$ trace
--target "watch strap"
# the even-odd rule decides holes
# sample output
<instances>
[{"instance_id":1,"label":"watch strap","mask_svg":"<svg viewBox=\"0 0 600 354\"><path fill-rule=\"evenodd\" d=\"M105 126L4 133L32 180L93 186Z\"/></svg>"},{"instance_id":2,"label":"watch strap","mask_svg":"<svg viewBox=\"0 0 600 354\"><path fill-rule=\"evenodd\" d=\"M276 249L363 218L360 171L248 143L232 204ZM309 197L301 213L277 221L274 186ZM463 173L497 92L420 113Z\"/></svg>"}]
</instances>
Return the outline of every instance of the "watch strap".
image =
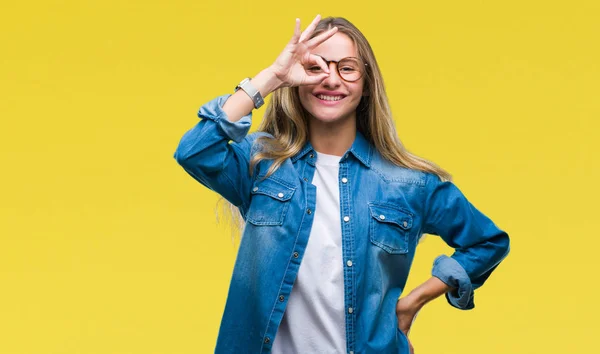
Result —
<instances>
[{"instance_id":1,"label":"watch strap","mask_svg":"<svg viewBox=\"0 0 600 354\"><path fill-rule=\"evenodd\" d=\"M260 108L264 104L264 100L262 96L258 90L252 85L249 78L245 78L236 86L235 91L237 92L241 88L252 100L256 109Z\"/></svg>"}]
</instances>

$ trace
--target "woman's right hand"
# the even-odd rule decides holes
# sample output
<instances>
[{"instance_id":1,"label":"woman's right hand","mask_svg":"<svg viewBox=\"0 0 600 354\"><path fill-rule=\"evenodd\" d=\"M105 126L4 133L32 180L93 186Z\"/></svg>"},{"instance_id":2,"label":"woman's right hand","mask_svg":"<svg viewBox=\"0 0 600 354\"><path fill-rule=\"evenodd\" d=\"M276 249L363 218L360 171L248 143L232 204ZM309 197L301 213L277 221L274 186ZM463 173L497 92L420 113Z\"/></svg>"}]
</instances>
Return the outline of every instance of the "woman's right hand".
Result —
<instances>
[{"instance_id":1,"label":"woman's right hand","mask_svg":"<svg viewBox=\"0 0 600 354\"><path fill-rule=\"evenodd\" d=\"M320 83L329 76L329 70L324 59L310 52L337 32L337 27L332 28L311 39L310 38L320 20L319 14L308 27L301 34L300 29L300 20L296 18L296 25L293 37L271 66L263 70L251 79L252 84L261 94L264 98L273 91L281 87L292 87L304 85L315 85ZM254 103L246 93L234 93L225 103L222 108L230 122L236 122L254 109ZM316 66L320 67L319 73L308 73L307 69Z\"/></svg>"},{"instance_id":2,"label":"woman's right hand","mask_svg":"<svg viewBox=\"0 0 600 354\"><path fill-rule=\"evenodd\" d=\"M311 53L313 49L334 35L337 31L337 27L332 28L311 39L310 38L321 18L318 14L310 25L301 33L300 30L300 20L296 18L296 24L293 36L282 52L269 69L276 77L279 83L278 87L292 87L304 85L311 85L318 84L329 76L329 69L324 60L320 57ZM322 69L322 73L311 75L307 73L306 69L316 65Z\"/></svg>"}]
</instances>

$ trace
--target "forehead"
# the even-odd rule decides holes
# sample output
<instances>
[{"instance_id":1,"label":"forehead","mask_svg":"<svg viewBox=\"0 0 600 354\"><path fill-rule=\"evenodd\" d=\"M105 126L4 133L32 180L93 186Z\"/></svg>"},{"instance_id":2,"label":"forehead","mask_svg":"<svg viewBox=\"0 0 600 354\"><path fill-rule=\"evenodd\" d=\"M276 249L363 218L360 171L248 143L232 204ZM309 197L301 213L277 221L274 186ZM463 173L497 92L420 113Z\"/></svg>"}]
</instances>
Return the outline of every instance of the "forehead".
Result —
<instances>
[{"instance_id":1,"label":"forehead","mask_svg":"<svg viewBox=\"0 0 600 354\"><path fill-rule=\"evenodd\" d=\"M350 37L342 33L338 32L330 38L312 50L312 53L319 55L323 57L328 60L332 60L337 61L343 58L348 57L358 57L355 44Z\"/></svg>"}]
</instances>

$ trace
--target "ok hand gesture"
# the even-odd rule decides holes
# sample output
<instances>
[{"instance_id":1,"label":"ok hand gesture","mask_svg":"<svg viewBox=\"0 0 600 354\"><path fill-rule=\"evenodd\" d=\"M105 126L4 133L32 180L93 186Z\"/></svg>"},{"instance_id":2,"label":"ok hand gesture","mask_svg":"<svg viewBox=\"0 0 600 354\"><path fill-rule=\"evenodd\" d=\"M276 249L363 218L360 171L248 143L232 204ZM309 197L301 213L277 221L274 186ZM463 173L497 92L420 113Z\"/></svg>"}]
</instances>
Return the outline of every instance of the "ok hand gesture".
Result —
<instances>
[{"instance_id":1,"label":"ok hand gesture","mask_svg":"<svg viewBox=\"0 0 600 354\"><path fill-rule=\"evenodd\" d=\"M337 31L337 27L332 28L311 39L310 38L320 20L321 16L317 15L310 25L301 33L300 30L300 20L296 18L296 24L293 36L282 52L271 66L271 70L279 81L278 87L292 87L304 85L311 85L318 84L329 76L329 69L322 58L311 53L313 49L334 35ZM322 70L322 74L309 75L306 70L313 66L319 66Z\"/></svg>"}]
</instances>

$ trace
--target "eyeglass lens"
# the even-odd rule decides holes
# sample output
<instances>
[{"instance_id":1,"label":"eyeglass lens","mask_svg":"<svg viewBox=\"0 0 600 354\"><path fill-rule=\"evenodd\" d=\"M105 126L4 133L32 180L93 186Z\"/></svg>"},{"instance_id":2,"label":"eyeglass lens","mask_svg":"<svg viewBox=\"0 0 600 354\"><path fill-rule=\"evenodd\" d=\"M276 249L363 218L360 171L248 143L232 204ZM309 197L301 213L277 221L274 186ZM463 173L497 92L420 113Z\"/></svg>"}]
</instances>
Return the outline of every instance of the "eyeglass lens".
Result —
<instances>
[{"instance_id":1,"label":"eyeglass lens","mask_svg":"<svg viewBox=\"0 0 600 354\"><path fill-rule=\"evenodd\" d=\"M363 66L364 66L358 58L347 57L349 58L344 58L339 61L336 66L338 72L340 76L343 79L350 82L355 81L361 78L364 69ZM323 70L318 66L316 65L309 68L310 73L315 74L320 74ZM336 61L326 61L327 64L334 62Z\"/></svg>"}]
</instances>

